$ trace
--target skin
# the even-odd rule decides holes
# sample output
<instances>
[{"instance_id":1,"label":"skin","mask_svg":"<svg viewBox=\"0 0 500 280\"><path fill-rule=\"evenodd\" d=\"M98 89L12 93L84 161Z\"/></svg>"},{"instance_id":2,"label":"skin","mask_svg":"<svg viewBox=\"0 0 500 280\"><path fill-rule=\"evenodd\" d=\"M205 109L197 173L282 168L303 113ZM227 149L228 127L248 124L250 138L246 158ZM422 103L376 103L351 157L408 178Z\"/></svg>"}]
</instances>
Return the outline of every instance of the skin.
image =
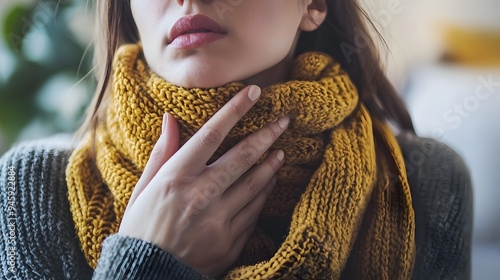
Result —
<instances>
[{"instance_id":1,"label":"skin","mask_svg":"<svg viewBox=\"0 0 500 280\"><path fill-rule=\"evenodd\" d=\"M254 0L229 1L221 0L209 1L189 0L184 1L160 0L131 0L132 11L140 36L146 59L151 69L164 79L179 86L190 87L212 88L233 81L244 81L248 84L255 84L261 87L285 80L293 57L293 50L300 31L310 31L317 27L309 19L310 12L307 5L317 5L322 9L320 1L288 0ZM228 32L225 37L201 48L185 50L168 45L168 32L178 19L189 14L201 14L206 15L223 27ZM230 10L222 10L220 3L225 3ZM316 22L325 20L320 18Z\"/></svg>"},{"instance_id":2,"label":"skin","mask_svg":"<svg viewBox=\"0 0 500 280\"><path fill-rule=\"evenodd\" d=\"M283 151L272 151L263 162L257 165L256 161L288 127L289 120L286 116L275 122L270 123L247 137L210 165L205 164L222 142L230 130L255 103L260 95L260 88L254 84L243 89L220 110L183 146L179 148L179 130L175 118L167 113L163 121L162 134L155 146L145 169L133 192L118 233L152 242L161 248L175 255L203 274L217 278L236 260L248 238L252 234L260 212L275 183L275 174L284 162ZM201 13L217 21L216 14L213 9L213 1L194 0L188 1L151 0L145 1L131 0L132 11L138 28L148 64L163 78L180 86L212 87L236 80L242 80L262 86L285 79L298 32L314 30L324 19L327 13L325 0L244 0L232 12L227 12L219 23L229 32L227 37L199 48L186 50L171 48L164 44L165 34L176 20L186 14ZM218 183L213 179L224 173L228 179Z\"/></svg>"}]
</instances>

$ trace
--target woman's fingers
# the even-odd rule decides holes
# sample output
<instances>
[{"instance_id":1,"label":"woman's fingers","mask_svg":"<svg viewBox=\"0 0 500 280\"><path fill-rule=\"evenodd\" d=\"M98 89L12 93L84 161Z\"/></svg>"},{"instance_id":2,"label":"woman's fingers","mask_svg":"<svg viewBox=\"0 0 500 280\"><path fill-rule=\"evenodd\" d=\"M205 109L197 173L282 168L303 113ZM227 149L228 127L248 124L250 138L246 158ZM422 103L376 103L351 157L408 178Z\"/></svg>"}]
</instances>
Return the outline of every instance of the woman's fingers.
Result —
<instances>
[{"instance_id":1,"label":"woman's fingers","mask_svg":"<svg viewBox=\"0 0 500 280\"><path fill-rule=\"evenodd\" d=\"M287 127L289 119L285 117L279 121L268 124L258 131L248 136L210 166L205 165L228 133L246 112L254 105L260 94L260 89L253 85L241 91L210 119L184 146L179 149L179 129L173 117L165 115L161 136L152 152L143 174L135 188L120 226L119 233L153 242L161 248L177 256L203 273L219 274L236 259L248 238L252 233L257 219L272 188L269 182L282 163L281 152L270 153L264 162L254 167L255 163L283 132ZM222 182L215 179L221 175L226 178ZM228 192L229 185L235 186ZM228 170L232 167L237 167L237 170ZM227 256L228 251L232 257ZM223 172L229 172L227 176Z\"/></svg>"},{"instance_id":2,"label":"woman's fingers","mask_svg":"<svg viewBox=\"0 0 500 280\"><path fill-rule=\"evenodd\" d=\"M162 129L162 133L153 149L144 171L135 187L128 205L133 204L142 191L143 191L160 169L172 156L179 148L179 129L175 118L168 113L165 113L163 117Z\"/></svg>"},{"instance_id":3,"label":"woman's fingers","mask_svg":"<svg viewBox=\"0 0 500 280\"><path fill-rule=\"evenodd\" d=\"M278 120L265 126L261 129L245 138L208 167L206 171L207 180L216 184L222 193L248 170L249 170L262 155L286 129L290 119L286 116ZM254 197L247 195L245 197L246 203Z\"/></svg>"},{"instance_id":4,"label":"woman's fingers","mask_svg":"<svg viewBox=\"0 0 500 280\"><path fill-rule=\"evenodd\" d=\"M245 175L241 177L222 195L221 202L227 212L228 218L232 218L244 207L256 198L261 192L265 192L269 182L271 181L273 176L276 173L283 163L284 155L283 151L279 150L269 154L266 158L265 161L249 170Z\"/></svg>"},{"instance_id":5,"label":"woman's fingers","mask_svg":"<svg viewBox=\"0 0 500 280\"><path fill-rule=\"evenodd\" d=\"M276 177L273 177L266 185L263 191L258 194L254 199L240 210L231 220L229 226L229 231L235 236L243 234L248 227L256 222L263 208L268 197L271 193L276 183Z\"/></svg>"},{"instance_id":6,"label":"woman's fingers","mask_svg":"<svg viewBox=\"0 0 500 280\"><path fill-rule=\"evenodd\" d=\"M241 253L249 238L251 236L255 229L257 223L256 220L253 224L249 224L249 226L243 230L243 231L235 240L228 254L228 260L231 260L231 263L227 264L226 267L228 267L232 265L237 259Z\"/></svg>"},{"instance_id":7,"label":"woman's fingers","mask_svg":"<svg viewBox=\"0 0 500 280\"><path fill-rule=\"evenodd\" d=\"M227 103L192 137L181 147L180 152L176 156L176 161L175 170L188 170L192 174L200 174L206 167L206 163L217 149L231 129L256 102L261 92L259 87L255 86L250 86L245 88L237 94Z\"/></svg>"}]
</instances>

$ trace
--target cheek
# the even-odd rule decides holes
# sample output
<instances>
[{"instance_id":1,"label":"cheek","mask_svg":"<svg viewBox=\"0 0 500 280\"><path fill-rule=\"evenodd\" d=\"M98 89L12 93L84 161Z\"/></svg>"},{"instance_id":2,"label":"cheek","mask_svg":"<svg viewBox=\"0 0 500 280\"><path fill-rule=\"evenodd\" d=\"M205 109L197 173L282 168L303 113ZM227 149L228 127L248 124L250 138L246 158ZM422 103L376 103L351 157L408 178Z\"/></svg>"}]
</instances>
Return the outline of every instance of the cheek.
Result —
<instances>
[{"instance_id":1,"label":"cheek","mask_svg":"<svg viewBox=\"0 0 500 280\"><path fill-rule=\"evenodd\" d=\"M163 46L163 36L166 24L165 20L169 1L159 0L150 0L146 1L142 0L131 0L131 9L134 20L139 33L140 41L141 41L145 57L148 64L154 71L159 71L162 69L159 69L162 65L160 57Z\"/></svg>"},{"instance_id":2,"label":"cheek","mask_svg":"<svg viewBox=\"0 0 500 280\"><path fill-rule=\"evenodd\" d=\"M253 3L251 8L248 9L247 15L249 15L243 23L240 19L239 23L244 26L248 26L255 34L260 34L272 40L279 40L285 38L293 37L296 33L301 19L299 8L295 0L260 0Z\"/></svg>"},{"instance_id":3,"label":"cheek","mask_svg":"<svg viewBox=\"0 0 500 280\"><path fill-rule=\"evenodd\" d=\"M270 1L267 4L253 5L252 12L248 12L235 18L236 26L239 39L247 45L250 50L261 50L259 55L262 55L262 52L272 55L276 55L276 52L283 52L288 53L297 33L301 19L299 11L299 6L291 0L263 0ZM282 1L290 1L285 3Z\"/></svg>"},{"instance_id":4,"label":"cheek","mask_svg":"<svg viewBox=\"0 0 500 280\"><path fill-rule=\"evenodd\" d=\"M233 40L231 45L233 48L225 51L223 55L228 64L227 69L232 69L229 74L237 76L230 76L231 80L242 80L261 72L274 66L284 59L290 52L301 20L297 5L291 7L289 1L285 8L284 5L271 5L271 2L276 3L282 0L263 0L268 2L260 6L252 5L252 9L248 9L244 12L231 14L227 19L231 24L233 28ZM257 2L262 2L259 0L254 0Z\"/></svg>"},{"instance_id":5,"label":"cheek","mask_svg":"<svg viewBox=\"0 0 500 280\"><path fill-rule=\"evenodd\" d=\"M167 1L153 0L148 1L140 0L131 0L131 9L133 17L139 32L141 38L149 40L153 38L155 27L161 26L161 22L167 9Z\"/></svg>"}]
</instances>

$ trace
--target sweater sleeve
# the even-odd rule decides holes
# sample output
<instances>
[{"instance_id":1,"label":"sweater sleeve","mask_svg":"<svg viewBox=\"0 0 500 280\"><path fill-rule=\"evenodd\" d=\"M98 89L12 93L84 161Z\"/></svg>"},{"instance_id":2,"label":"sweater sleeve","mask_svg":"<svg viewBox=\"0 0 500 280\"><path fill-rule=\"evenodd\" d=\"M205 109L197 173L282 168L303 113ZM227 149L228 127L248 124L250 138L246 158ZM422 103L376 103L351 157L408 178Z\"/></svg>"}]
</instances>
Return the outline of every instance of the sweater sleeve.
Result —
<instances>
[{"instance_id":1,"label":"sweater sleeve","mask_svg":"<svg viewBox=\"0 0 500 280\"><path fill-rule=\"evenodd\" d=\"M0 245L0 279L155 279L159 278L178 279L208 279L172 255L145 241L113 234L104 241L102 255L94 272L87 263L80 248L69 206L65 176L65 169L71 152L70 139L57 137L46 140L24 143L13 148L0 158L0 236L1 240Z\"/></svg>"},{"instance_id":2,"label":"sweater sleeve","mask_svg":"<svg viewBox=\"0 0 500 280\"><path fill-rule=\"evenodd\" d=\"M174 256L151 243L146 241L124 236L118 234L114 234L105 239L101 256L94 274L93 279L161 279L198 280L209 280L210 278L201 274Z\"/></svg>"},{"instance_id":3,"label":"sweater sleeve","mask_svg":"<svg viewBox=\"0 0 500 280\"><path fill-rule=\"evenodd\" d=\"M432 139L419 138L411 135L405 135L399 137L401 147L405 158L408 176L412 194L416 223L416 258L413 279L470 279L472 224L472 186L468 169L461 157L449 147Z\"/></svg>"}]
</instances>

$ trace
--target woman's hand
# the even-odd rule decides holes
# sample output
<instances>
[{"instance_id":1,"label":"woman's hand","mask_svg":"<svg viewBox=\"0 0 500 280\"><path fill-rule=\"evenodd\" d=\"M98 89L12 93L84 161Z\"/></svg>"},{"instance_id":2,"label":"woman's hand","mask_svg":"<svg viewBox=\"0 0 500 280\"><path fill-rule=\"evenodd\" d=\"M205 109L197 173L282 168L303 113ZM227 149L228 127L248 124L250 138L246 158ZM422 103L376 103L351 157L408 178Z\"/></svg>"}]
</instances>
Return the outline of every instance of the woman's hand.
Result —
<instances>
[{"instance_id":1,"label":"woman's hand","mask_svg":"<svg viewBox=\"0 0 500 280\"><path fill-rule=\"evenodd\" d=\"M254 166L256 162L288 126L289 119L285 117L274 123L269 124L244 139L208 167L206 164L231 129L238 121L255 103L260 95L260 89L256 86L249 86L238 93L220 110L179 150L179 130L174 118L166 114L163 121L162 134L154 148L143 173L133 192L120 226L119 233L125 235L149 241L178 257L202 273L214 277L218 276L223 272L235 261L253 230L260 212L276 181L274 175L282 164L284 155L282 151L271 152L262 163Z\"/></svg>"}]
</instances>

